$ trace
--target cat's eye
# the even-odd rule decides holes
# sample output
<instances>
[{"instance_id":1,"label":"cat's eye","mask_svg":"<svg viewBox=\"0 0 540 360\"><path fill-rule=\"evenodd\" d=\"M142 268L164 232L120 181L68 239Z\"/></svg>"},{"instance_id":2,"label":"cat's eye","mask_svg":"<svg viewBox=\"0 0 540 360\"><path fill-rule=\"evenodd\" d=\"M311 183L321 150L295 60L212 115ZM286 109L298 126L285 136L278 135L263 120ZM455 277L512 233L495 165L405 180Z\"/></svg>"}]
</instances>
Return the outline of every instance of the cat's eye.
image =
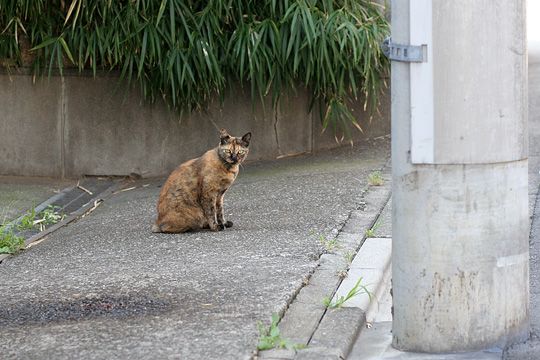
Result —
<instances>
[{"instance_id":1,"label":"cat's eye","mask_svg":"<svg viewBox=\"0 0 540 360\"><path fill-rule=\"evenodd\" d=\"M232 153L231 152L231 150L227 149L225 149L224 152L228 154Z\"/></svg>"},{"instance_id":2,"label":"cat's eye","mask_svg":"<svg viewBox=\"0 0 540 360\"><path fill-rule=\"evenodd\" d=\"M243 150L239 150L238 153L240 155L244 155L245 153L245 151Z\"/></svg>"}]
</instances>

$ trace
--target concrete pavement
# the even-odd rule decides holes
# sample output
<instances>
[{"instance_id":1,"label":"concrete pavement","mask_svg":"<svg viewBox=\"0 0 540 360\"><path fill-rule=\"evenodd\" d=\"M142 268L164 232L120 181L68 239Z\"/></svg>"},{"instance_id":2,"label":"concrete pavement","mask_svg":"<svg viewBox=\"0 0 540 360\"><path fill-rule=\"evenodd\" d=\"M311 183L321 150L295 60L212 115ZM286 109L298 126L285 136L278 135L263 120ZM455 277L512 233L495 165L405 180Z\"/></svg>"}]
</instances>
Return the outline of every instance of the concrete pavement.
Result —
<instances>
[{"instance_id":1,"label":"concrete pavement","mask_svg":"<svg viewBox=\"0 0 540 360\"><path fill-rule=\"evenodd\" d=\"M390 148L386 138L364 145L344 148L315 156L307 156L245 166L225 199L225 212L236 226L220 233L205 232L173 235L150 233L150 227L155 215L155 205L162 179L134 183L137 188L110 196L90 215L50 235L39 244L0 263L0 338L0 357L23 359L45 358L64 359L76 357L81 359L122 358L242 359L254 356L258 338L257 321L268 322L272 313L282 313L319 264L318 258L325 250L319 238L332 240L340 231L352 212L362 207L369 172L385 167Z\"/></svg>"}]
</instances>

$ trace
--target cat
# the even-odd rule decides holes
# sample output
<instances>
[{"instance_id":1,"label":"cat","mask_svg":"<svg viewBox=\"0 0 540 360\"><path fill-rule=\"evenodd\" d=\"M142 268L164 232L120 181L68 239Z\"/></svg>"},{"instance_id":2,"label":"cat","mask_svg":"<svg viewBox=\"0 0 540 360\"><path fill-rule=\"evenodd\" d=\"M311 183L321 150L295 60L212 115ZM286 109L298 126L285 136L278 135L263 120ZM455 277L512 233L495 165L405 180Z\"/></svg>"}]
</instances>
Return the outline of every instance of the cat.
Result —
<instances>
[{"instance_id":1,"label":"cat","mask_svg":"<svg viewBox=\"0 0 540 360\"><path fill-rule=\"evenodd\" d=\"M214 231L222 230L233 226L232 221L225 221L223 213L223 197L238 175L240 165L246 158L249 151L249 146L251 138L251 132L247 133L240 138L229 135L225 129L220 129L220 142L218 146L208 151L200 157L188 161L182 164L170 174L162 188L157 206L158 217L152 228L152 232L177 233L207 229Z\"/></svg>"}]
</instances>

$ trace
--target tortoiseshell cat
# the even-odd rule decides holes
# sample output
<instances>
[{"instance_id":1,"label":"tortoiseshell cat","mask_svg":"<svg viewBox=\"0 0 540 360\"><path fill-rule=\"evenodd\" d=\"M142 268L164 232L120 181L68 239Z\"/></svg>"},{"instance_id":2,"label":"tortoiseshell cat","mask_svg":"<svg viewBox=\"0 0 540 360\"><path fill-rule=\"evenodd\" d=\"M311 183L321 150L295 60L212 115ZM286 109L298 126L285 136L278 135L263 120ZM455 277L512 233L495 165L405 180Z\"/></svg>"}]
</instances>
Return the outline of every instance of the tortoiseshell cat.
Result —
<instances>
[{"instance_id":1,"label":"tortoiseshell cat","mask_svg":"<svg viewBox=\"0 0 540 360\"><path fill-rule=\"evenodd\" d=\"M158 217L152 228L152 232L177 233L208 228L213 231L218 231L234 225L231 221L225 221L223 214L223 196L235 179L239 171L239 166L246 158L251 137L251 132L240 138L230 136L224 128L220 132L220 144L215 148L208 151L200 157L187 161L174 170L166 181L161 191L157 207Z\"/></svg>"}]
</instances>

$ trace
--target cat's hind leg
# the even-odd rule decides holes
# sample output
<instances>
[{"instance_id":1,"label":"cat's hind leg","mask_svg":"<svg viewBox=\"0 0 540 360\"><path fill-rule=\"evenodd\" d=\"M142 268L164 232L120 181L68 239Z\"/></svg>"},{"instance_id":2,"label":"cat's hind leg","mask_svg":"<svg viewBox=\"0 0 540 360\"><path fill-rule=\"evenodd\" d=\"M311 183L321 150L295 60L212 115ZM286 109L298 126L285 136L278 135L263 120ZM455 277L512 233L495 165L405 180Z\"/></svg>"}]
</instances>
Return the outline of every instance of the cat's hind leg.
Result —
<instances>
[{"instance_id":1,"label":"cat's hind leg","mask_svg":"<svg viewBox=\"0 0 540 360\"><path fill-rule=\"evenodd\" d=\"M184 225L181 225L172 223L165 221L163 221L158 224L154 224L152 228L152 232L157 233L182 233L191 230L191 228Z\"/></svg>"},{"instance_id":2,"label":"cat's hind leg","mask_svg":"<svg viewBox=\"0 0 540 360\"><path fill-rule=\"evenodd\" d=\"M170 212L162 218L158 219L152 229L153 232L174 233L181 233L193 230L199 230L203 228L206 222L204 215L201 209L194 207L184 207L182 212Z\"/></svg>"}]
</instances>

